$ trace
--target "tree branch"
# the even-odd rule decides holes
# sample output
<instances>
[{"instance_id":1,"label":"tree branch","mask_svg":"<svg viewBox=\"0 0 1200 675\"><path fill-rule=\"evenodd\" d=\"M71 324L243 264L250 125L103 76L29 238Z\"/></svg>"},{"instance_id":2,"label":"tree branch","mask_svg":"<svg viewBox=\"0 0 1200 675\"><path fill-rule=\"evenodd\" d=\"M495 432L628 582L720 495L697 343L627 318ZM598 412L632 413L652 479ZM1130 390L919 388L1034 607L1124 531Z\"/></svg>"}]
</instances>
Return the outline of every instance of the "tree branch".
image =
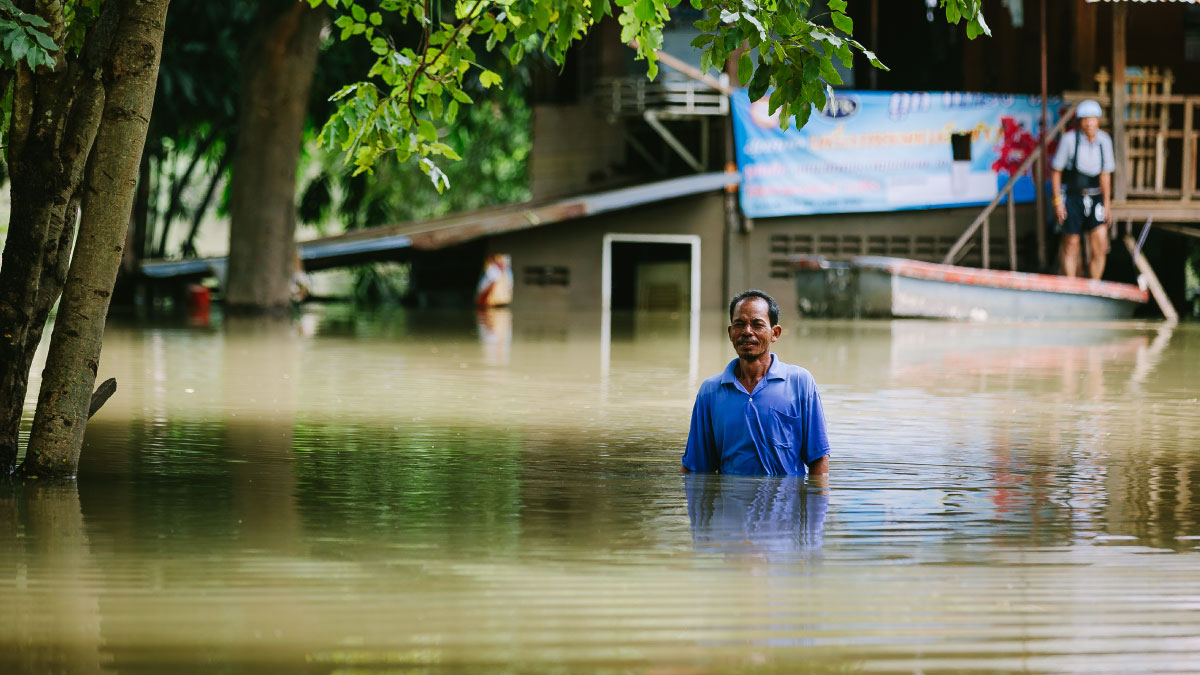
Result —
<instances>
[{"instance_id":1,"label":"tree branch","mask_svg":"<svg viewBox=\"0 0 1200 675\"><path fill-rule=\"evenodd\" d=\"M157 258L164 258L166 254L167 239L171 225L181 207L182 194L189 182L194 171L207 151L224 130L224 125L215 125L197 147L188 165L180 177L173 181L167 209L163 216L159 242L156 254Z\"/></svg>"},{"instance_id":2,"label":"tree branch","mask_svg":"<svg viewBox=\"0 0 1200 675\"><path fill-rule=\"evenodd\" d=\"M214 195L216 188L232 160L233 153L227 147L214 171L204 195L196 209L193 215L190 231L182 247L182 251L185 256L195 256L194 242L203 218Z\"/></svg>"},{"instance_id":3,"label":"tree branch","mask_svg":"<svg viewBox=\"0 0 1200 675\"><path fill-rule=\"evenodd\" d=\"M92 394L90 401L88 415L89 419L100 409L115 392L117 388L117 382L115 378L109 378L100 384Z\"/></svg>"}]
</instances>

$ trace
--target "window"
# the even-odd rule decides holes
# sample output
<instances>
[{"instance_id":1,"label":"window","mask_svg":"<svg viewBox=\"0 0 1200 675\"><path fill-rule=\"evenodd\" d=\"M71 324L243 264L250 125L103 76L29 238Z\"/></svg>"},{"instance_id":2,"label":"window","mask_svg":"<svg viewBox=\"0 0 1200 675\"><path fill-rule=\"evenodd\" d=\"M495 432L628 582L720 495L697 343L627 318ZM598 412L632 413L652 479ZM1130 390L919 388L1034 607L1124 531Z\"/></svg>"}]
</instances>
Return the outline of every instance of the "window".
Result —
<instances>
[{"instance_id":1,"label":"window","mask_svg":"<svg viewBox=\"0 0 1200 675\"><path fill-rule=\"evenodd\" d=\"M525 266L524 271L524 284L531 286L555 286L568 287L570 282L570 271L568 267L562 266Z\"/></svg>"}]
</instances>

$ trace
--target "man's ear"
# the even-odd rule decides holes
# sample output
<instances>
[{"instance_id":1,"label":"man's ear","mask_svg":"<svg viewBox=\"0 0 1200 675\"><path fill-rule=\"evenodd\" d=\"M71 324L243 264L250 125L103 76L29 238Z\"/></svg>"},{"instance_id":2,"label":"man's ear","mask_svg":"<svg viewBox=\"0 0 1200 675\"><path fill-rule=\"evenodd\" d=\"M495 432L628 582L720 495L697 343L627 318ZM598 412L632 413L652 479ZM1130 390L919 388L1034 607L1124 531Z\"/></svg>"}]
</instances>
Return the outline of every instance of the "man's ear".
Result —
<instances>
[{"instance_id":1,"label":"man's ear","mask_svg":"<svg viewBox=\"0 0 1200 675\"><path fill-rule=\"evenodd\" d=\"M773 334L772 341L776 340L781 336L782 332L782 326L777 324L772 327L772 332Z\"/></svg>"}]
</instances>

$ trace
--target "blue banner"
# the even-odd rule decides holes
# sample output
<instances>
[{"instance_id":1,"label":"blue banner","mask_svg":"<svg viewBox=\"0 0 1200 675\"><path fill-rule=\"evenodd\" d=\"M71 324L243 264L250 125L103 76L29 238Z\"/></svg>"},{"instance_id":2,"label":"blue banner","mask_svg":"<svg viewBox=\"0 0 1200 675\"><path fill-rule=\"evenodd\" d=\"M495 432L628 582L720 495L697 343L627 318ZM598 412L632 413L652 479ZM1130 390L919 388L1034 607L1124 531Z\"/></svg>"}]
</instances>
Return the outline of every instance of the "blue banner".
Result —
<instances>
[{"instance_id":1,"label":"blue banner","mask_svg":"<svg viewBox=\"0 0 1200 675\"><path fill-rule=\"evenodd\" d=\"M777 116L768 115L767 98L752 103L743 89L731 97L738 164L742 174L741 205L747 217L900 210L982 205L990 202L1037 144L1035 132L1040 115L1040 98L1032 96L939 92L838 91L821 112L814 112L804 129L780 130ZM1017 203L1034 200L1034 183L1028 171L1013 187ZM1056 123L1059 100L1050 99L1048 125Z\"/></svg>"}]
</instances>

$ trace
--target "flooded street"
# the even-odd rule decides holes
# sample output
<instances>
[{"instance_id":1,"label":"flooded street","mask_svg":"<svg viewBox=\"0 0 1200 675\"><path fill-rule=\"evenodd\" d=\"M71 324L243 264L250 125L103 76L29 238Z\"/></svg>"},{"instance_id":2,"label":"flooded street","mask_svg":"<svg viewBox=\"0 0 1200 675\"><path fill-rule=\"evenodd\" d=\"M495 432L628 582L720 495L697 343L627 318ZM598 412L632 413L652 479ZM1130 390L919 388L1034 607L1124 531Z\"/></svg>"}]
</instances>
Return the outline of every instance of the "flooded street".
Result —
<instances>
[{"instance_id":1,"label":"flooded street","mask_svg":"<svg viewBox=\"0 0 1200 675\"><path fill-rule=\"evenodd\" d=\"M1200 654L1200 326L1152 324L964 324L935 322L799 321L786 307L777 355L811 370L822 392L833 450L828 486L792 479L680 475L679 464L696 387L732 359L721 314L665 316L532 315L374 311L317 305L291 324L227 319L212 326L109 323L99 377L117 377L119 391L89 424L77 486L0 485L0 672L506 673L1085 672L1195 672Z\"/></svg>"}]
</instances>

